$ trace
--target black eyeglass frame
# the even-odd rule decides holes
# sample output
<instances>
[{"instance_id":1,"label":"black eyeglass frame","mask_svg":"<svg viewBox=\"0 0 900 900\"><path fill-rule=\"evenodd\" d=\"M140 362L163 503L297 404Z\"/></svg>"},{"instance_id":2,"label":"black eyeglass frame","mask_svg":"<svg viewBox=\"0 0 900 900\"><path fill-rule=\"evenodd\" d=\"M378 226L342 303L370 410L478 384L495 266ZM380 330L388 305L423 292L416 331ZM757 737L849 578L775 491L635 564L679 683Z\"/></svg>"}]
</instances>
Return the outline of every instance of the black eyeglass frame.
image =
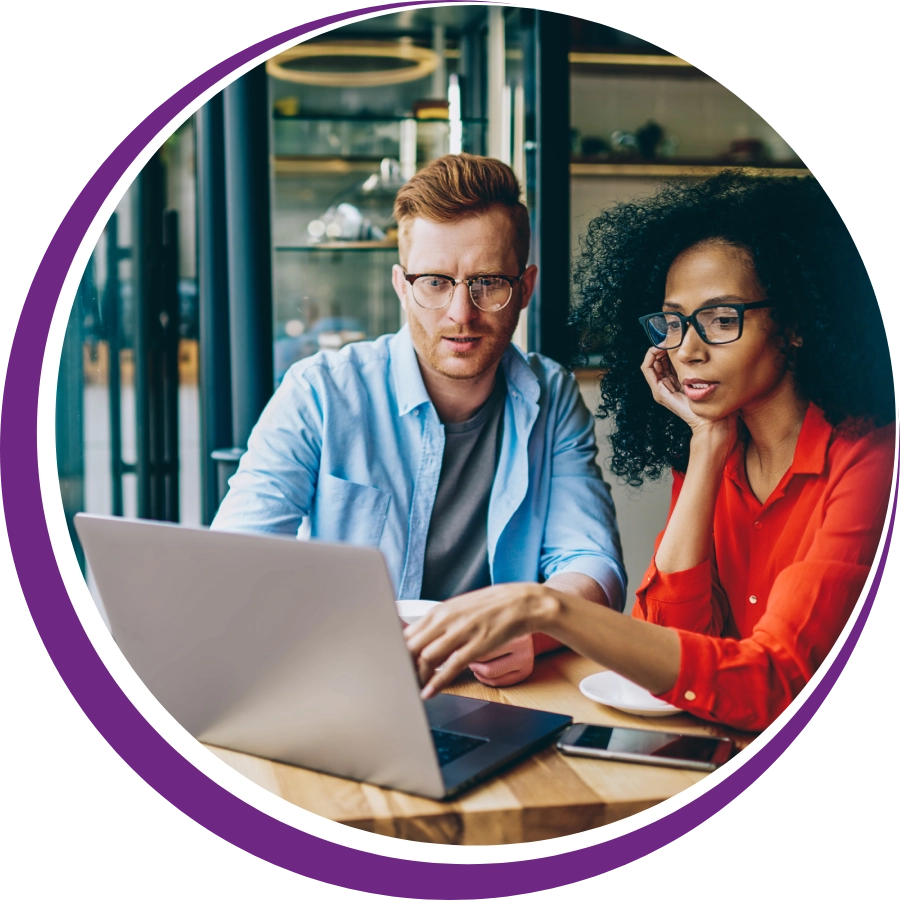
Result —
<instances>
[{"instance_id":1,"label":"black eyeglass frame","mask_svg":"<svg viewBox=\"0 0 900 900\"><path fill-rule=\"evenodd\" d=\"M444 274L438 273L431 273L409 274L404 271L404 277L413 289L413 299L421 308L432 310L443 309L451 302L456 288L459 284L466 284L468 291L469 297L475 307L481 311L493 313L506 308L511 300L514 288L521 280L524 274L516 276L488 273L481 274L469 279L454 279ZM491 310L483 309L475 300L472 294L472 284L482 278L497 278L506 281L509 286L509 295L503 305ZM427 307L422 304L415 295L414 282L418 279L424 277L440 278L452 283L453 287L449 293L447 301L439 307Z\"/></svg>"},{"instance_id":2,"label":"black eyeglass frame","mask_svg":"<svg viewBox=\"0 0 900 900\"><path fill-rule=\"evenodd\" d=\"M700 338L709 345L718 346L735 342L742 336L745 310L751 309L771 307L775 304L768 301L758 301L747 303L716 303L698 308L687 316L672 310L656 312L640 317L639 321L643 327L651 345L657 349L674 350L681 346L687 333L687 326L692 325ZM709 309L731 309L736 311L738 316L738 331L736 336L725 341L715 341L708 339L704 330L696 318L698 314ZM677 344L673 346L662 347L654 341L650 328L650 319L661 316L676 316L681 321L681 337Z\"/></svg>"}]
</instances>

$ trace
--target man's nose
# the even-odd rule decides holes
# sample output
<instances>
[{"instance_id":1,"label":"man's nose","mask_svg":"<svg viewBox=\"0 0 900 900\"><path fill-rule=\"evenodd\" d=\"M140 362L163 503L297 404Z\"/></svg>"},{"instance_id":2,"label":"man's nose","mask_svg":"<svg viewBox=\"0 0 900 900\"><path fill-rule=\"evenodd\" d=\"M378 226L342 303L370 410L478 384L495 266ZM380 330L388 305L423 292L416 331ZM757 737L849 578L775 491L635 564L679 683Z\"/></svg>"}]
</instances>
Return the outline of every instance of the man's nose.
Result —
<instances>
[{"instance_id":1,"label":"man's nose","mask_svg":"<svg viewBox=\"0 0 900 900\"><path fill-rule=\"evenodd\" d=\"M453 321L459 323L466 323L471 321L478 316L479 311L472 301L469 290L468 285L464 283L459 283L454 286L447 313L449 318Z\"/></svg>"}]
</instances>

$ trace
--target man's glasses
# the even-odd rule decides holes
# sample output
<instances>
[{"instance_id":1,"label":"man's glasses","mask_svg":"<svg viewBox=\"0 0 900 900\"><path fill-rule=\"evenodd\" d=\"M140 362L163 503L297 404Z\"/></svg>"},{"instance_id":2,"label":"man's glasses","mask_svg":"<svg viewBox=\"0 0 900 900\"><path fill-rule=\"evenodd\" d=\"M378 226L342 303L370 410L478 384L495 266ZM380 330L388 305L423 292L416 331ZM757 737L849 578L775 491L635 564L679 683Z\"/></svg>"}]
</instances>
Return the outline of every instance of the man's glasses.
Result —
<instances>
[{"instance_id":1,"label":"man's glasses","mask_svg":"<svg viewBox=\"0 0 900 900\"><path fill-rule=\"evenodd\" d=\"M678 348L683 342L688 325L692 325L702 340L709 344L726 344L738 340L742 334L745 310L773 306L767 300L758 302L718 305L700 308L688 316L673 312L655 313L640 317L639 321L643 326L652 345L657 348L669 350Z\"/></svg>"},{"instance_id":2,"label":"man's glasses","mask_svg":"<svg viewBox=\"0 0 900 900\"><path fill-rule=\"evenodd\" d=\"M521 276L491 275L480 275L473 278L457 280L445 275L437 274L404 274L406 279L412 286L413 298L418 305L426 309L436 310L448 305L458 284L465 284L474 305L480 310L488 312L498 312L507 306L511 298L514 286L521 280Z\"/></svg>"}]
</instances>

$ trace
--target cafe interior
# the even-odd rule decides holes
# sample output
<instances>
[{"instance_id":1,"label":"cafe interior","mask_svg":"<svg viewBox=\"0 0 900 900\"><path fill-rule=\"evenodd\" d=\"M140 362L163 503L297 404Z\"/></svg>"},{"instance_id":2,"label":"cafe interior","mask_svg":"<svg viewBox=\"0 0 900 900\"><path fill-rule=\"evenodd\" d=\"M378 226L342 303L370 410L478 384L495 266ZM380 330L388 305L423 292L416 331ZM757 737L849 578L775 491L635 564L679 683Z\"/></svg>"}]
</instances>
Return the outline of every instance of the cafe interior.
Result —
<instances>
[{"instance_id":1,"label":"cafe interior","mask_svg":"<svg viewBox=\"0 0 900 900\"><path fill-rule=\"evenodd\" d=\"M256 418L291 364L321 351L397 331L404 319L389 279L397 256L397 231L390 214L397 189L422 165L439 156L462 151L500 158L517 172L532 219L532 261L540 268L536 293L513 338L520 347L571 364L575 341L565 323L575 296L569 278L581 235L598 212L620 201L646 195L670 178L702 178L728 167L795 175L806 170L792 149L754 110L689 62L629 34L576 18L538 10L474 5L424 8L382 15L345 25L283 51L224 88L174 131L146 164L110 216L82 277L67 326L57 391L56 444L60 490L76 553L90 580L72 520L79 511L207 526L212 521ZM370 793L328 789L338 779L316 773L315 790L284 766L221 750L224 761L283 797L341 822L396 837L475 843L532 840L595 826L639 811L699 781L697 773L643 767L639 781L577 770L591 794L525 796L514 772L501 784L516 802L497 801L486 818L460 800L449 806L418 799L408 808L389 796L379 813ZM669 507L668 480L630 489L606 470L608 423L598 420L599 463L613 491L629 580L641 575ZM602 375L589 356L577 360L575 372L589 408L596 408ZM551 664L573 683L591 670L585 660L561 658ZM504 690L510 702L540 701L535 697ZM580 697L579 720L589 720L591 701Z\"/></svg>"}]
</instances>

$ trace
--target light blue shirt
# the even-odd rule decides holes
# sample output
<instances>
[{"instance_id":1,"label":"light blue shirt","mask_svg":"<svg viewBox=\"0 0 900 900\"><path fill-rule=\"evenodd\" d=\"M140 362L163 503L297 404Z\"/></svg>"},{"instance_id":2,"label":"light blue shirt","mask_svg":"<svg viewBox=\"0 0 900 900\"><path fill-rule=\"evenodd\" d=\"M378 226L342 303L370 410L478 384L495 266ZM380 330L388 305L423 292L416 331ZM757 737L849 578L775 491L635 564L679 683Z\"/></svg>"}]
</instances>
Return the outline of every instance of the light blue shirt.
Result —
<instances>
[{"instance_id":1,"label":"light blue shirt","mask_svg":"<svg viewBox=\"0 0 900 900\"><path fill-rule=\"evenodd\" d=\"M292 535L307 530L311 538L379 547L399 598L420 597L426 540L439 480L445 441L444 428L425 388L408 327L393 335L349 345L338 351L323 351L292 366L253 428L246 451L212 526L216 529ZM625 578L612 498L597 466L593 420L580 395L575 378L556 363L535 353L526 355L511 344L501 361L507 382L501 449L487 513L488 556L493 583L543 580L566 571L590 576L603 588L613 608L623 608Z\"/></svg>"}]
</instances>

